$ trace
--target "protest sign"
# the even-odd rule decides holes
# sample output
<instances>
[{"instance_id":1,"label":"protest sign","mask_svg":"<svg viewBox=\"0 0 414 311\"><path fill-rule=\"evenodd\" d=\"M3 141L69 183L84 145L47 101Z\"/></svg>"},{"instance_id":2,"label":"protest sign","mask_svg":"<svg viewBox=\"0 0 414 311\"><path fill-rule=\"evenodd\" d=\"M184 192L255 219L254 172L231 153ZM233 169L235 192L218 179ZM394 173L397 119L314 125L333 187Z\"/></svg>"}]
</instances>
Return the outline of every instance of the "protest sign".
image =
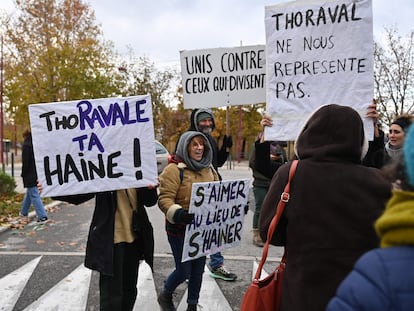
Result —
<instances>
[{"instance_id":1,"label":"protest sign","mask_svg":"<svg viewBox=\"0 0 414 311\"><path fill-rule=\"evenodd\" d=\"M364 118L368 104L372 103L374 86L373 75L373 41L372 8L371 0L315 1L306 0L283 3L265 8L266 43L267 51L267 112L273 120L273 126L265 128L265 140L294 140L309 115L320 106L328 104L336 104L353 107ZM365 119L365 126L367 137L373 137L373 121Z\"/></svg>"},{"instance_id":2,"label":"protest sign","mask_svg":"<svg viewBox=\"0 0 414 311\"><path fill-rule=\"evenodd\" d=\"M184 103L184 108L202 108L261 103L264 103L266 95L265 88L265 49L264 45L258 45L256 46L246 46L230 48L221 48L200 50L184 51L180 52L181 69Z\"/></svg>"},{"instance_id":3,"label":"protest sign","mask_svg":"<svg viewBox=\"0 0 414 311\"><path fill-rule=\"evenodd\" d=\"M36 166L39 180L43 187L42 196L48 196L78 194L147 186L157 184L157 172L152 114L151 99L149 95L120 98L105 98L29 105L29 110Z\"/></svg>"},{"instance_id":4,"label":"protest sign","mask_svg":"<svg viewBox=\"0 0 414 311\"><path fill-rule=\"evenodd\" d=\"M242 179L238 180L230 180L215 182L193 183L189 212L195 214L193 222L186 226L186 230L182 258L182 262L191 260L229 248L239 245L242 237L243 223L245 214L244 207L248 204L250 183L250 179Z\"/></svg>"}]
</instances>

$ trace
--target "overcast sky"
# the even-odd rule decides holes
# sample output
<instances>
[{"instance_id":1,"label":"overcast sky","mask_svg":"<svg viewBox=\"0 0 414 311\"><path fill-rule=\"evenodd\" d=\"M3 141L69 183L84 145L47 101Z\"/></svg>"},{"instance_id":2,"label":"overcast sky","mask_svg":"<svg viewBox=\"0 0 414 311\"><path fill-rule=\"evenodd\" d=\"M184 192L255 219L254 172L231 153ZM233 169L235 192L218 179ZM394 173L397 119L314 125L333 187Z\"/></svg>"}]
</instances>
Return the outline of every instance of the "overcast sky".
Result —
<instances>
[{"instance_id":1,"label":"overcast sky","mask_svg":"<svg viewBox=\"0 0 414 311\"><path fill-rule=\"evenodd\" d=\"M265 44L264 11L266 6L284 2L283 0L122 0L86 0L95 12L97 22L101 24L105 39L114 41L116 50L121 54L126 54L127 46L131 46L137 56L146 56L158 64L173 63L179 63L179 51L186 50ZM405 36L410 30L414 30L414 0L373 0L374 37L378 39L385 26L397 27L400 34ZM1 0L0 7L9 11L13 8L13 0Z\"/></svg>"}]
</instances>

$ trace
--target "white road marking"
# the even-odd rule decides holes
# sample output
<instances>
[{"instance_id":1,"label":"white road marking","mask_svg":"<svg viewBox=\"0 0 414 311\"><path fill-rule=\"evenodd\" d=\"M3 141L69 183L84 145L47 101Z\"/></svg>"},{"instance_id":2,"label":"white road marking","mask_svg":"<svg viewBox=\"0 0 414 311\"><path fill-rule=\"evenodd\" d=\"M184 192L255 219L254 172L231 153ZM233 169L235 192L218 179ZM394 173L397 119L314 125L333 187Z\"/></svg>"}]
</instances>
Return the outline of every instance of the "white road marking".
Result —
<instances>
[{"instance_id":1,"label":"white road marking","mask_svg":"<svg viewBox=\"0 0 414 311\"><path fill-rule=\"evenodd\" d=\"M158 305L156 292L155 285L152 272L150 266L144 261L140 262L138 280L137 286L138 288L138 296L134 308L135 311L144 310L152 310L154 311L159 309L159 305Z\"/></svg>"},{"instance_id":2,"label":"white road marking","mask_svg":"<svg viewBox=\"0 0 414 311\"><path fill-rule=\"evenodd\" d=\"M58 283L52 288L23 310L26 311L32 311L36 310L49 311L55 310L64 311L84 311L86 308L92 271L88 269L82 264ZM16 270L0 279L0 311L11 311L14 307L27 283L37 266L42 256L39 256ZM231 311L232 309L217 283L215 279L210 276L210 272L207 266L205 266L202 285L200 293L199 307L204 311ZM145 262L141 262L140 267L137 285L138 289L138 295L134 310L158 310L159 306L157 302L157 294L152 272L150 268ZM177 309L179 311L183 311L187 309L187 298L188 292L186 291L181 300ZM253 276L257 268L257 262L253 259ZM266 277L268 274L263 269L261 278Z\"/></svg>"},{"instance_id":3,"label":"white road marking","mask_svg":"<svg viewBox=\"0 0 414 311\"><path fill-rule=\"evenodd\" d=\"M86 308L90 282L92 271L88 269L82 264L74 270L74 271L44 294L40 298L23 310L28 311L34 310L50 311L54 310L65 311L84 311Z\"/></svg>"},{"instance_id":4,"label":"white road marking","mask_svg":"<svg viewBox=\"0 0 414 311\"><path fill-rule=\"evenodd\" d=\"M253 261L252 279L253 280L259 265L256 261ZM263 279L268 276L268 274L262 267L261 276L260 274L260 279Z\"/></svg>"},{"instance_id":5,"label":"white road marking","mask_svg":"<svg viewBox=\"0 0 414 311\"><path fill-rule=\"evenodd\" d=\"M8 311L13 310L14 307L29 279L35 269L41 258L41 256L36 258L0 279L0 293L1 291L0 300L0 310L4 311Z\"/></svg>"},{"instance_id":6,"label":"white road marking","mask_svg":"<svg viewBox=\"0 0 414 311\"><path fill-rule=\"evenodd\" d=\"M202 286L200 292L200 297L198 305L199 305L201 310L206 311L214 310L215 311L231 311L232 309L226 299L214 278L210 277L210 271L206 265L203 276ZM182 311L187 310L187 298L188 292L187 289L176 311Z\"/></svg>"}]
</instances>

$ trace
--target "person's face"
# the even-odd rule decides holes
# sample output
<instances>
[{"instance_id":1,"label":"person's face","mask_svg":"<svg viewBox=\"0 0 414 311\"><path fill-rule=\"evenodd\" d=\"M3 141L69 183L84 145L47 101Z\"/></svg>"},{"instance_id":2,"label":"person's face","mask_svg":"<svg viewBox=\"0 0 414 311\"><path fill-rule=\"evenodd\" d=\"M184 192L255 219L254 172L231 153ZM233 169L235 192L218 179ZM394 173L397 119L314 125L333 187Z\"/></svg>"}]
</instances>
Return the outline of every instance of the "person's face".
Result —
<instances>
[{"instance_id":1,"label":"person's face","mask_svg":"<svg viewBox=\"0 0 414 311\"><path fill-rule=\"evenodd\" d=\"M207 118L198 122L198 127L202 133L203 132L205 134L210 134L212 131L213 126L213 122L212 118Z\"/></svg>"},{"instance_id":2,"label":"person's face","mask_svg":"<svg viewBox=\"0 0 414 311\"><path fill-rule=\"evenodd\" d=\"M193 137L190 142L188 147L188 151L189 157L197 161L201 161L201 159L202 159L205 147L205 142L203 138L199 136L195 136L197 137Z\"/></svg>"},{"instance_id":3,"label":"person's face","mask_svg":"<svg viewBox=\"0 0 414 311\"><path fill-rule=\"evenodd\" d=\"M405 133L402 128L398 125L397 124L393 124L390 126L389 133L389 142L392 147L398 148L402 146L404 142L405 137Z\"/></svg>"}]
</instances>

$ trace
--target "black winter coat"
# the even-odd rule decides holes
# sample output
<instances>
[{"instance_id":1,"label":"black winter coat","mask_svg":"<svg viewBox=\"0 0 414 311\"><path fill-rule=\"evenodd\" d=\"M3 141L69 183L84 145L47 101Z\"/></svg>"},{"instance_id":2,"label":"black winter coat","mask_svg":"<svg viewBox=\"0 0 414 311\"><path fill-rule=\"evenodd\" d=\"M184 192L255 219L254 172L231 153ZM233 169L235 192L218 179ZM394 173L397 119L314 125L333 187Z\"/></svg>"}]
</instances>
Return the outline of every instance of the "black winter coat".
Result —
<instances>
[{"instance_id":1,"label":"black winter coat","mask_svg":"<svg viewBox=\"0 0 414 311\"><path fill-rule=\"evenodd\" d=\"M108 191L106 192L57 197L57 199L74 204L79 204L95 198L95 207L89 231L86 250L85 265L86 267L106 275L113 275L113 263L114 229L115 213L117 206L117 198L116 191ZM144 259L152 269L153 268L154 244L153 229L148 217L144 206L151 206L157 203L158 196L156 189L137 188L137 208L140 231L137 235L138 245L141 251L137 260Z\"/></svg>"},{"instance_id":2,"label":"black winter coat","mask_svg":"<svg viewBox=\"0 0 414 311\"><path fill-rule=\"evenodd\" d=\"M22 147L22 169L21 176L23 180L23 184L25 188L34 187L37 185L37 175L35 163L35 159L33 150L32 137L30 134L24 141Z\"/></svg>"},{"instance_id":3,"label":"black winter coat","mask_svg":"<svg viewBox=\"0 0 414 311\"><path fill-rule=\"evenodd\" d=\"M340 283L351 270L357 259L365 252L379 246L379 241L373 226L376 219L380 216L391 193L391 186L377 169L361 165L362 150L365 145L364 132L362 121L357 112L350 108L334 105L328 105L317 111L306 123L295 144L295 152L300 161L291 185L290 197L276 231L271 240L272 244L285 246L287 253L287 263L283 280L281 311L317 311L324 310L330 298L334 297L336 289ZM282 166L276 171L262 206L259 223L261 238L266 239L267 231L281 194L288 179L290 163Z\"/></svg>"}]
</instances>

